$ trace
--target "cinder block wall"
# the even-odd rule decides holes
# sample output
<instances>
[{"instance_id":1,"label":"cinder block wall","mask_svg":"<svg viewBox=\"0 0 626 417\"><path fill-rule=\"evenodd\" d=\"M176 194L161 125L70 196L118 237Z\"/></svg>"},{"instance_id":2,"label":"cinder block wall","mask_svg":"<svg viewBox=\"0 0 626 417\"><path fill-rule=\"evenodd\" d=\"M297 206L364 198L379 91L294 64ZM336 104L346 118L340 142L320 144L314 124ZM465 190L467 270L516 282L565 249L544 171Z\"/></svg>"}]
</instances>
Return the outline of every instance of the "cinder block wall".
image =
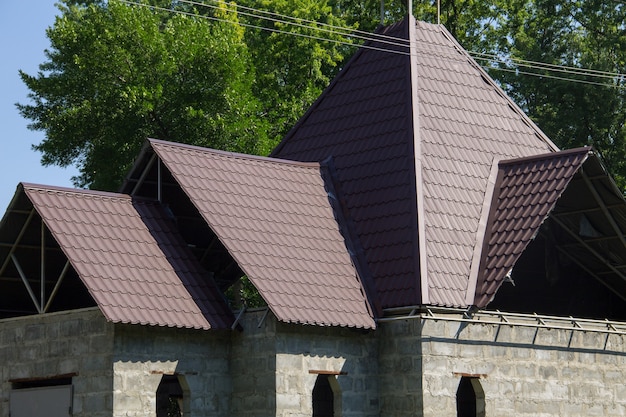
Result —
<instances>
[{"instance_id":1,"label":"cinder block wall","mask_svg":"<svg viewBox=\"0 0 626 417\"><path fill-rule=\"evenodd\" d=\"M283 324L278 322L271 313L264 317L265 311L253 311L245 314L241 322L243 331L233 334L231 356L231 371L233 379L232 415L239 417L267 417L271 416L290 417L310 417L312 413L312 393L319 371L325 371L335 379L332 384L337 391L336 417L373 417L379 415L378 391L377 339L374 333L339 328Z\"/></svg>"},{"instance_id":2,"label":"cinder block wall","mask_svg":"<svg viewBox=\"0 0 626 417\"><path fill-rule=\"evenodd\" d=\"M381 323L381 358L382 416L456 416L456 394L462 375L478 378L484 392L486 416L626 416L626 340L625 336L567 330L543 329L515 326L412 319L408 320Z\"/></svg>"},{"instance_id":3,"label":"cinder block wall","mask_svg":"<svg viewBox=\"0 0 626 417\"><path fill-rule=\"evenodd\" d=\"M232 384L229 373L229 344L230 334L226 331L212 331L118 324L115 328L115 340L112 364L114 377L113 388L113 417L147 417L156 415L156 393L163 375L176 375L183 389L184 417L203 417L207 416L230 417L229 400L232 390Z\"/></svg>"},{"instance_id":4,"label":"cinder block wall","mask_svg":"<svg viewBox=\"0 0 626 417\"><path fill-rule=\"evenodd\" d=\"M312 392L319 373L328 373L338 384L331 384L337 392L335 396L335 416L340 417L370 417L379 416L378 344L375 333L351 329L331 327L292 325L281 323L276 323L276 385L277 417L310 417L312 413Z\"/></svg>"},{"instance_id":5,"label":"cinder block wall","mask_svg":"<svg viewBox=\"0 0 626 417\"><path fill-rule=\"evenodd\" d=\"M9 417L9 397L12 386L11 380L24 380L38 378L49 378L76 373L72 380L74 392L73 413L74 417L110 417L112 400L112 375L111 362L113 343L113 325L107 322L98 309L88 309L0 320L0 408L0 417Z\"/></svg>"},{"instance_id":6,"label":"cinder block wall","mask_svg":"<svg viewBox=\"0 0 626 417\"><path fill-rule=\"evenodd\" d=\"M377 332L379 347L380 392L381 416L386 417L414 417L423 416L422 376L422 344L420 320L408 320L392 321L380 323ZM456 412L452 414L439 414L443 416L455 416Z\"/></svg>"},{"instance_id":7,"label":"cinder block wall","mask_svg":"<svg viewBox=\"0 0 626 417\"><path fill-rule=\"evenodd\" d=\"M276 414L276 362L275 358L276 348L275 340L276 322L271 312L266 315L264 310L246 312L240 320L240 331L234 331L231 336L230 368L233 382L233 388L231 400L231 412L233 417L270 417Z\"/></svg>"}]
</instances>

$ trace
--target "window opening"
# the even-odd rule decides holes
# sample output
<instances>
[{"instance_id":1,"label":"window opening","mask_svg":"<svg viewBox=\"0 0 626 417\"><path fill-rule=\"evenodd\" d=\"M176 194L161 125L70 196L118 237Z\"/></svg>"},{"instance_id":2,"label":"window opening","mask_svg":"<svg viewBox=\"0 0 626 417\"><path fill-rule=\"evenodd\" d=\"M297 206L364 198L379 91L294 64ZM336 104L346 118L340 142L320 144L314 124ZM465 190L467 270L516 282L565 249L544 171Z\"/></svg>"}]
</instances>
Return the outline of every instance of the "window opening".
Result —
<instances>
[{"instance_id":1,"label":"window opening","mask_svg":"<svg viewBox=\"0 0 626 417\"><path fill-rule=\"evenodd\" d=\"M13 417L70 417L72 413L73 392L72 387L72 377L69 375L56 377L14 380L10 381L12 384L12 389L9 396L9 415Z\"/></svg>"},{"instance_id":2,"label":"window opening","mask_svg":"<svg viewBox=\"0 0 626 417\"><path fill-rule=\"evenodd\" d=\"M329 379L330 375L318 375L313 390L313 417L334 417L334 394Z\"/></svg>"},{"instance_id":3,"label":"window opening","mask_svg":"<svg viewBox=\"0 0 626 417\"><path fill-rule=\"evenodd\" d=\"M183 390L176 375L163 375L156 394L156 413L157 417L183 417Z\"/></svg>"},{"instance_id":4,"label":"window opening","mask_svg":"<svg viewBox=\"0 0 626 417\"><path fill-rule=\"evenodd\" d=\"M460 381L456 396L457 398L457 417L485 417L485 401L484 392L480 383L479 378L463 376Z\"/></svg>"}]
</instances>

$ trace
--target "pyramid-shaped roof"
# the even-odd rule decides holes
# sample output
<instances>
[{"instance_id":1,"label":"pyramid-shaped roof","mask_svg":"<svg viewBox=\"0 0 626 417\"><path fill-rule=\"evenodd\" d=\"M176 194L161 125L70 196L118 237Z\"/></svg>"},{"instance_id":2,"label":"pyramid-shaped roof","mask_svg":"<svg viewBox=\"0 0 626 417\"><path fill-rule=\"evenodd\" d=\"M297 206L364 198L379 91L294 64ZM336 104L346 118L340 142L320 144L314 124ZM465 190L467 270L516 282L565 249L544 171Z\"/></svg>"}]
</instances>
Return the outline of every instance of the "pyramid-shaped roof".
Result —
<instances>
[{"instance_id":1,"label":"pyramid-shaped roof","mask_svg":"<svg viewBox=\"0 0 626 417\"><path fill-rule=\"evenodd\" d=\"M319 161L332 158L342 190L345 209L353 221L382 305L386 308L424 304L465 307L471 266L484 200L489 187L488 181L493 162L559 150L501 90L442 26L417 22L410 16L401 22L380 30L374 39L360 49L328 88L273 152L275 157L305 161Z\"/></svg>"}]
</instances>

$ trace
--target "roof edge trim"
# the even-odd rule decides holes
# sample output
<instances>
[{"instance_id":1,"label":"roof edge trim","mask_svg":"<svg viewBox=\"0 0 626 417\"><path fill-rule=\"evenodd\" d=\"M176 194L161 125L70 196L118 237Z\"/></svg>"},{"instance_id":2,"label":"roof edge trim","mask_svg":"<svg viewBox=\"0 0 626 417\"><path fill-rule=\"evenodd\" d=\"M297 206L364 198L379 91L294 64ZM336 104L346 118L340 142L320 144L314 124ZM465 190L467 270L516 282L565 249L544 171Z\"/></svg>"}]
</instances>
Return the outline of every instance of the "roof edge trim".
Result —
<instances>
[{"instance_id":1,"label":"roof edge trim","mask_svg":"<svg viewBox=\"0 0 626 417\"><path fill-rule=\"evenodd\" d=\"M383 311L380 303L372 276L365 258L365 253L363 248L354 229L353 223L343 204L341 203L342 193L340 185L336 180L336 174L332 156L323 161L321 168L322 177L328 190L328 198L338 220L339 229L344 231L343 238L355 268L366 306L374 320L383 316ZM376 328L375 320L371 328Z\"/></svg>"},{"instance_id":2,"label":"roof edge trim","mask_svg":"<svg viewBox=\"0 0 626 417\"><path fill-rule=\"evenodd\" d=\"M31 183L21 182L20 184L23 188L25 190L29 189L41 191L47 191L64 192L78 194L87 194L93 196L97 196L111 198L115 198L127 200L130 200L132 197L126 194L122 193L103 191L79 188L75 188Z\"/></svg>"},{"instance_id":3,"label":"roof edge trim","mask_svg":"<svg viewBox=\"0 0 626 417\"><path fill-rule=\"evenodd\" d=\"M417 26L416 20L410 12L408 19L408 30L410 53L409 59L410 71L410 86L411 84L410 98L411 102L414 155L417 229L417 248L418 253L415 258L418 264L414 270L419 271L419 282L420 286L418 295L420 304L430 304L428 274L428 258L426 248L426 231L423 186L422 164L419 98L418 90L417 55L414 50L416 48Z\"/></svg>"},{"instance_id":4,"label":"roof edge trim","mask_svg":"<svg viewBox=\"0 0 626 417\"><path fill-rule=\"evenodd\" d=\"M524 157L519 158L507 159L503 159L499 161L499 165L502 166L512 165L531 162L553 157L556 156L552 153L541 153L543 154L532 155ZM558 151L558 156L565 156L571 154L577 154L586 151L590 154L594 154L593 148L590 146L581 147Z\"/></svg>"},{"instance_id":5,"label":"roof edge trim","mask_svg":"<svg viewBox=\"0 0 626 417\"><path fill-rule=\"evenodd\" d=\"M478 277L483 258L483 254L486 248L485 241L487 234L487 230L488 220L491 212L494 199L494 194L496 191L496 186L500 165L500 160L494 157L483 201L483 205L479 222L471 265L468 285L465 298L466 304L469 306L475 303L476 286L478 281Z\"/></svg>"},{"instance_id":6,"label":"roof edge trim","mask_svg":"<svg viewBox=\"0 0 626 417\"><path fill-rule=\"evenodd\" d=\"M226 151L220 150L194 145L185 144L181 143L149 138L148 141L153 150L155 150L153 144L157 145L170 146L206 153L230 157L232 158L277 163L315 169L319 169L320 164L317 162L304 162L277 158Z\"/></svg>"}]
</instances>

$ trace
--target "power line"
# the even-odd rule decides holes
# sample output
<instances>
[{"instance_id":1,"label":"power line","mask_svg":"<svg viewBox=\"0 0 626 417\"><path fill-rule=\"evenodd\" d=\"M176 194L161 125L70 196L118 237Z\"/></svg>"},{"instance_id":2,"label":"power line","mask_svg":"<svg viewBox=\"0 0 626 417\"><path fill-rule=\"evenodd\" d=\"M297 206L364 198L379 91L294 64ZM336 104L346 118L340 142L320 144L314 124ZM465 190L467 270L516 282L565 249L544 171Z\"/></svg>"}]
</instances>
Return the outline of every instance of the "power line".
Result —
<instances>
[{"instance_id":1,"label":"power line","mask_svg":"<svg viewBox=\"0 0 626 417\"><path fill-rule=\"evenodd\" d=\"M382 35L377 35L374 38L371 33L357 30L352 31L351 29L290 16L239 5L235 5L235 12L256 18L264 18L254 13L265 14L281 18L279 19L266 19L273 21L311 29L322 30L317 25L330 28L322 31L334 33L335 30L343 31L345 35L351 37L367 41L374 41L381 42L381 39L386 39L381 43L387 43L394 46L403 46L408 47L408 40ZM508 60L514 62L520 66L537 69L543 69L577 75L600 77L604 77L612 80L619 79L623 79L623 74L584 68L545 63L514 58L508 58ZM470 55L476 58L493 62L508 63L507 61L497 55L477 52L467 51ZM219 7L192 0L179 0L180 2L199 6L214 8ZM289 19L298 22L310 23L317 26L313 27L297 23L286 22L284 19ZM222 0L208 0L212 2L227 6L233 5ZM239 13L239 9L247 10L253 13Z\"/></svg>"},{"instance_id":2,"label":"power line","mask_svg":"<svg viewBox=\"0 0 626 417\"><path fill-rule=\"evenodd\" d=\"M400 50L370 45L359 45L359 47L378 51L405 55L409 55L409 51L404 49L409 47L409 41L385 35L376 34L285 15L243 6L236 5L232 9L233 4L220 0L209 0L226 7L230 11L248 17L326 33L335 34L367 42L377 43L400 48ZM551 71L580 76L608 79L614 83L596 82L574 78L563 77L542 73L537 73L495 66L487 66L488 69L510 72L522 75L535 76L565 81L596 85L622 89L626 87L618 84L625 79L623 74L607 72L591 69L551 64L514 58L505 58L492 54L467 51L469 55L476 59L491 62L508 64L512 62L520 67L544 71ZM240 26L276 33L307 38L324 42L331 42L347 46L356 46L352 42L279 29L238 22ZM148 5L137 1L127 0L119 0L123 3L152 9L170 13L177 13L192 17L234 24L230 20L183 11ZM215 9L221 6L208 4L190 0L178 0L181 3ZM441 48L429 46L421 54L427 55L431 52L444 52Z\"/></svg>"},{"instance_id":3,"label":"power line","mask_svg":"<svg viewBox=\"0 0 626 417\"><path fill-rule=\"evenodd\" d=\"M548 74L544 74L522 71L510 68L494 67L487 67L491 70L501 71L524 75L540 77L541 78L548 78L563 81L574 82L591 85L610 87L624 89L624 86L614 85L601 82L596 82L585 80L575 79L564 77L556 76Z\"/></svg>"},{"instance_id":4,"label":"power line","mask_svg":"<svg viewBox=\"0 0 626 417\"><path fill-rule=\"evenodd\" d=\"M517 58L508 58L506 59L493 54L474 52L470 52L471 55L476 58L506 64L511 61L520 66L539 69L543 69L561 72L566 72L579 75L593 75L594 77L614 79L619 78L624 78L623 74L586 68L567 66L556 64L552 64L535 61L525 60Z\"/></svg>"},{"instance_id":5,"label":"power line","mask_svg":"<svg viewBox=\"0 0 626 417\"><path fill-rule=\"evenodd\" d=\"M293 36L297 36L325 42L330 42L353 47L358 46L353 43L336 39L332 39L295 32L291 32L284 30L259 26L247 23L237 22L240 26L256 29ZM175 13L197 18L198 18L232 24L234 23L227 19L218 18L213 16L197 15L199 14L178 10L174 10L157 6L154 6L130 0L120 0L121 3L148 8L155 10L171 13ZM367 45L358 45L359 48L375 50L382 52L397 53L405 55L409 55L408 51L405 52ZM408 44L404 45L398 45L408 49ZM365 39L367 40L371 40L375 38ZM291 22L283 22L289 24ZM308 27L312 29L316 28Z\"/></svg>"}]
</instances>

